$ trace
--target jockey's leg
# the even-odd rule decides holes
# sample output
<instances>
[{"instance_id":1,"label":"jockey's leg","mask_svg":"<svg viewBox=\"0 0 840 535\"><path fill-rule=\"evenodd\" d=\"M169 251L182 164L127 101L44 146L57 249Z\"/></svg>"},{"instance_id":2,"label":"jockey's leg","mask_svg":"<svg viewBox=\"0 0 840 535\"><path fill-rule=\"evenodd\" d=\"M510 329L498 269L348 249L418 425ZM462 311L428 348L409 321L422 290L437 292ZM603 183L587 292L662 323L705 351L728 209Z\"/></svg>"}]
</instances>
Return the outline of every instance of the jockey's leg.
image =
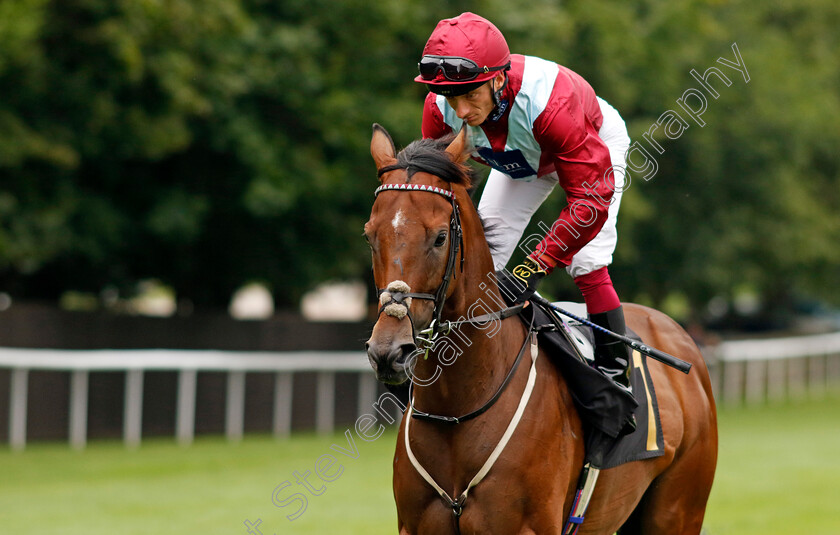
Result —
<instances>
[{"instance_id":1,"label":"jockey's leg","mask_svg":"<svg viewBox=\"0 0 840 535\"><path fill-rule=\"evenodd\" d=\"M629 392L631 391L630 378L630 349L622 342L593 328L595 347L595 366L605 375L611 378L623 388ZM618 334L625 335L626 331L623 311L621 306L605 312L590 314L589 319L597 325Z\"/></svg>"},{"instance_id":2,"label":"jockey's leg","mask_svg":"<svg viewBox=\"0 0 840 535\"><path fill-rule=\"evenodd\" d=\"M572 258L571 265L566 268L582 292L590 319L595 324L619 334L625 335L625 323L620 301L615 291L607 270L617 243L616 225L622 194L629 184L625 180L625 156L630 142L625 125L618 112L600 98L599 103L604 119L599 135L609 149L612 167L602 178L615 183L615 189L608 208L608 218L598 234ZM629 391L630 353L625 344L593 329L595 338L595 366Z\"/></svg>"},{"instance_id":3,"label":"jockey's leg","mask_svg":"<svg viewBox=\"0 0 840 535\"><path fill-rule=\"evenodd\" d=\"M491 245L491 253L496 271L503 270L519 245L520 250L516 261L531 253L538 242L542 239L542 235L530 236L520 242L522 235L533 215L558 183L557 173L551 173L531 181L515 180L495 169L490 172L478 206L479 213L486 227L488 241Z\"/></svg>"},{"instance_id":4,"label":"jockey's leg","mask_svg":"<svg viewBox=\"0 0 840 535\"><path fill-rule=\"evenodd\" d=\"M613 181L615 188L608 211L608 219L597 236L575 255L566 270L574 279L583 294L590 320L597 325L622 335L626 334L626 330L623 311L606 267L611 263L617 240L616 222L622 193L630 185L625 180L625 158L630 142L624 122L616 110L605 101L598 99L603 118L599 135L609 149L612 166L603 179ZM595 345L595 367L611 378L631 395L629 378L631 357L629 350L623 343L593 329ZM617 439L593 428L589 432L586 443L585 466L579 481L577 507L572 513L572 517L582 517L588 505L586 488L594 485L606 454ZM635 429L635 420L632 414L619 435L628 433ZM562 532L566 535L577 534L577 527L570 521Z\"/></svg>"},{"instance_id":5,"label":"jockey's leg","mask_svg":"<svg viewBox=\"0 0 840 535\"><path fill-rule=\"evenodd\" d=\"M606 266L587 274L574 278L583 295L590 320L597 325L618 334L625 335L626 329L623 311L607 270ZM593 329L595 345L595 367L612 379L626 390L630 391L630 352L628 347L622 342L600 331Z\"/></svg>"}]
</instances>

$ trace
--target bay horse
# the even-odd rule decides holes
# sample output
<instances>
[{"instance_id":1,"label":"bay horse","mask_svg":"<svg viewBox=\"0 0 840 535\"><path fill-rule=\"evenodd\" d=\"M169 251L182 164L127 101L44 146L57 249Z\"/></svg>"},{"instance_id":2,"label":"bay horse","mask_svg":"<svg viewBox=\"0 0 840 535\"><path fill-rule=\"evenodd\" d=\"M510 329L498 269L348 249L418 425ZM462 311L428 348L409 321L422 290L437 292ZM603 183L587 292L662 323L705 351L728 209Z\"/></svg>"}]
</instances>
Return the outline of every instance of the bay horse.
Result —
<instances>
[{"instance_id":1,"label":"bay horse","mask_svg":"<svg viewBox=\"0 0 840 535\"><path fill-rule=\"evenodd\" d=\"M375 125L370 149L381 181L364 233L372 252L373 274L383 305L365 348L378 380L392 385L412 380L414 393L399 428L393 463L393 487L400 535L495 534L542 535L563 533L584 461L584 430L565 381L553 361L532 343L536 338L519 318L493 313L501 299L481 221L469 195L470 179L465 130L447 140L416 140L398 154L389 135L381 126ZM649 368L658 397L665 454L652 459L635 461L602 471L579 534L698 535L701 529L718 457L716 413L708 371L695 343L677 323L659 311L639 305L625 304L626 324L648 344L688 361L693 367L689 376L652 361ZM449 345L431 343L444 325L460 330ZM516 367L524 354L529 366ZM437 417L413 418L420 413Z\"/></svg>"}]
</instances>

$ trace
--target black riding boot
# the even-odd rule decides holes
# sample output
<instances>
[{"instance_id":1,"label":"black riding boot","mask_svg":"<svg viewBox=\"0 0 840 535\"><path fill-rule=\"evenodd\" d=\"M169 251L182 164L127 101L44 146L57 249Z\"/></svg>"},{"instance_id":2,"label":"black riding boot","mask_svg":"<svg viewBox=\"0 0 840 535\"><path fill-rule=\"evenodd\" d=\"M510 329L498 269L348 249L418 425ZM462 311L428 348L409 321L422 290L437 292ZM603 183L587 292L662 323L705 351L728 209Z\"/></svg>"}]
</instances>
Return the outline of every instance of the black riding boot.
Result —
<instances>
[{"instance_id":1,"label":"black riding boot","mask_svg":"<svg viewBox=\"0 0 840 535\"><path fill-rule=\"evenodd\" d=\"M629 348L622 342L593 328L595 346L594 351L594 366L605 375L611 378L628 392L632 392L630 382L630 355ZM621 335L626 335L625 321L622 307L620 306L606 312L589 315L590 320L597 325Z\"/></svg>"},{"instance_id":2,"label":"black riding boot","mask_svg":"<svg viewBox=\"0 0 840 535\"><path fill-rule=\"evenodd\" d=\"M612 379L628 396L633 397L630 381L630 355L629 348L622 342L593 328L594 342L594 367L606 376ZM586 455L585 462L598 469L603 468L605 456L621 437L634 431L636 427L635 417L632 412L627 415L622 428L616 437L607 434L592 426L586 437ZM626 335L626 330L622 306L606 312L589 315L589 319L596 325L621 335Z\"/></svg>"}]
</instances>

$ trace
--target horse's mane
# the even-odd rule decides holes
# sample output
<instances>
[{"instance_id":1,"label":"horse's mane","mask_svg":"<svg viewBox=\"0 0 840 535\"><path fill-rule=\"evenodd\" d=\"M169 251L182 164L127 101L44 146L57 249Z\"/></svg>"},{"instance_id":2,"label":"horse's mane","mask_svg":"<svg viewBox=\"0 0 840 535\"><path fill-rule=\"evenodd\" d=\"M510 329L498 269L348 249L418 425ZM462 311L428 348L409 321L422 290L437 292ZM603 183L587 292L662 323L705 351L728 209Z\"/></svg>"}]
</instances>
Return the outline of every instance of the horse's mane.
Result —
<instances>
[{"instance_id":1,"label":"horse's mane","mask_svg":"<svg viewBox=\"0 0 840 535\"><path fill-rule=\"evenodd\" d=\"M468 165L453 162L445 151L455 137L454 132L437 139L419 139L412 142L398 153L396 164L388 166L386 170L401 169L407 170L407 184L417 172L425 172L435 175L447 182L464 186L472 198L473 191L478 185L478 178L476 170ZM479 216L487 243L492 252L499 249L501 244L495 237L497 229L495 225L489 225Z\"/></svg>"},{"instance_id":2,"label":"horse's mane","mask_svg":"<svg viewBox=\"0 0 840 535\"><path fill-rule=\"evenodd\" d=\"M453 162L445 151L454 138L454 134L450 134L437 139L419 139L412 142L397 154L397 163L387 169L405 169L408 175L407 182L411 182L413 175L420 171L429 173L439 177L444 181L470 188L472 182L473 174L469 166Z\"/></svg>"}]
</instances>

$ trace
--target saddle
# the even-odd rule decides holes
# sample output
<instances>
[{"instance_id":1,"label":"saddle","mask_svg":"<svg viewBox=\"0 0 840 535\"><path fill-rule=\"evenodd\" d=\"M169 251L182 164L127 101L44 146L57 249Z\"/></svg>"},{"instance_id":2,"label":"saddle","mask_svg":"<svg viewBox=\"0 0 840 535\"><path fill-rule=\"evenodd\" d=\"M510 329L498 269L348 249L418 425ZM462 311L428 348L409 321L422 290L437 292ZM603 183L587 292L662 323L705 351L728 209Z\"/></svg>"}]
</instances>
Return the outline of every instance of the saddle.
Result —
<instances>
[{"instance_id":1,"label":"saddle","mask_svg":"<svg viewBox=\"0 0 840 535\"><path fill-rule=\"evenodd\" d=\"M533 324L537 330L540 345L559 368L566 381L585 430L587 458L602 469L611 468L627 462L661 456L665 451L654 387L648 371L646 357L633 350L631 369L632 397L591 365L594 354L594 342L591 329L577 322L566 320L550 309L544 308L533 302L519 314L525 325ZM562 302L556 305L581 317L586 317L585 304ZM636 426L630 433L624 423L635 416ZM628 329L627 336L641 342L637 334Z\"/></svg>"}]
</instances>

